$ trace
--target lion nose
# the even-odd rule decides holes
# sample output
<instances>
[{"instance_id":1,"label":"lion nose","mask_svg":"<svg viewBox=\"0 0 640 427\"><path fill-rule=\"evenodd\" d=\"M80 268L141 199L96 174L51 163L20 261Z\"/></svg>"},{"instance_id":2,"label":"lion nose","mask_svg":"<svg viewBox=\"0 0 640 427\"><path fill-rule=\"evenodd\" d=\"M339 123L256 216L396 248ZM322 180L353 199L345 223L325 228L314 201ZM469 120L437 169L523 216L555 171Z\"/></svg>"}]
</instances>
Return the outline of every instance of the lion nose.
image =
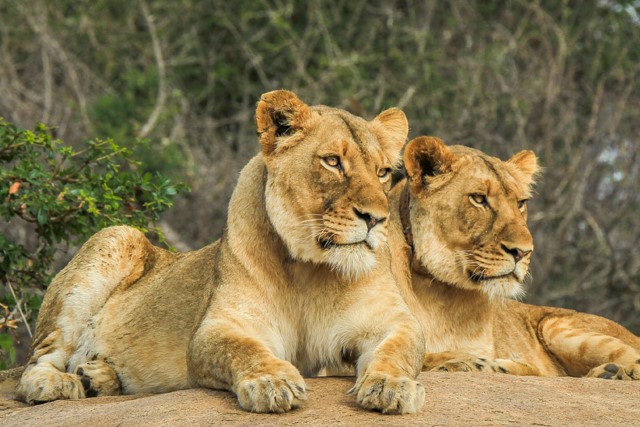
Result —
<instances>
[{"instance_id":1,"label":"lion nose","mask_svg":"<svg viewBox=\"0 0 640 427\"><path fill-rule=\"evenodd\" d=\"M373 215L359 210L354 208L354 211L357 217L365 221L366 224L369 231L379 223L385 222L386 218L387 217L376 217Z\"/></svg>"},{"instance_id":2,"label":"lion nose","mask_svg":"<svg viewBox=\"0 0 640 427\"><path fill-rule=\"evenodd\" d=\"M531 250L525 250L515 247L509 247L503 244L502 245L502 249L507 253L513 256L515 263L519 262L522 259L527 255L533 251Z\"/></svg>"}]
</instances>

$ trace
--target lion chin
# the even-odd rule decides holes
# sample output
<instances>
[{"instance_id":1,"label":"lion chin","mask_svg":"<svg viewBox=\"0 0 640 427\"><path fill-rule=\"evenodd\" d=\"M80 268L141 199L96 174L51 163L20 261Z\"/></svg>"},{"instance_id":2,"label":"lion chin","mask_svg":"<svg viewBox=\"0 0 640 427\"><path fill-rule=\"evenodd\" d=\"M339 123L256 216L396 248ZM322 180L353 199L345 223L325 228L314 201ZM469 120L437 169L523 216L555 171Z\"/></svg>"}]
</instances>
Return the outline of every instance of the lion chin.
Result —
<instances>
[{"instance_id":1,"label":"lion chin","mask_svg":"<svg viewBox=\"0 0 640 427\"><path fill-rule=\"evenodd\" d=\"M491 301L497 301L506 298L520 300L525 296L525 292L523 284L515 279L514 277L501 277L497 278L484 279L474 283L476 287L479 285L481 291L487 295Z\"/></svg>"},{"instance_id":2,"label":"lion chin","mask_svg":"<svg viewBox=\"0 0 640 427\"><path fill-rule=\"evenodd\" d=\"M524 282L524 276L522 271L515 270L507 273L492 275L471 274L468 270L463 273L468 279L463 282L463 287L469 289L478 289L487 295L491 301L496 301L505 298L520 300L524 297L525 293L523 282Z\"/></svg>"},{"instance_id":3,"label":"lion chin","mask_svg":"<svg viewBox=\"0 0 640 427\"><path fill-rule=\"evenodd\" d=\"M374 268L376 264L376 257L374 252L365 241L355 244L339 245L328 248L323 251L322 262L328 264L333 270L338 272L347 279L354 280L371 272Z\"/></svg>"}]
</instances>

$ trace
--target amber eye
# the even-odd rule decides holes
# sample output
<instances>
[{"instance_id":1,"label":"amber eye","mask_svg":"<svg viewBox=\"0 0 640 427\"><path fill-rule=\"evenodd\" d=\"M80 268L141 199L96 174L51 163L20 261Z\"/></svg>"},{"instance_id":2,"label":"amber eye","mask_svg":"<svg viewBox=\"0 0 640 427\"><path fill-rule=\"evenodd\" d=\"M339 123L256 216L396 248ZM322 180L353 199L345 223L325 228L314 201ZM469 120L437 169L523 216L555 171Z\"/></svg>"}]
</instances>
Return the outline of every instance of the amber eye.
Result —
<instances>
[{"instance_id":1,"label":"amber eye","mask_svg":"<svg viewBox=\"0 0 640 427\"><path fill-rule=\"evenodd\" d=\"M325 156L327 157L322 157L321 161L325 167L340 170L338 171L343 172L343 169L340 157L336 156Z\"/></svg>"},{"instance_id":2,"label":"amber eye","mask_svg":"<svg viewBox=\"0 0 640 427\"><path fill-rule=\"evenodd\" d=\"M526 210L527 200L525 199L523 200L518 201L518 209L521 211L519 212L524 212L525 208Z\"/></svg>"},{"instance_id":3,"label":"amber eye","mask_svg":"<svg viewBox=\"0 0 640 427\"><path fill-rule=\"evenodd\" d=\"M477 193L476 194L472 194L468 197L474 205L481 206L488 206L488 201L486 195Z\"/></svg>"},{"instance_id":4,"label":"amber eye","mask_svg":"<svg viewBox=\"0 0 640 427\"><path fill-rule=\"evenodd\" d=\"M385 182L390 178L391 174L391 169L389 168L382 168L378 170L377 174L381 182Z\"/></svg>"}]
</instances>

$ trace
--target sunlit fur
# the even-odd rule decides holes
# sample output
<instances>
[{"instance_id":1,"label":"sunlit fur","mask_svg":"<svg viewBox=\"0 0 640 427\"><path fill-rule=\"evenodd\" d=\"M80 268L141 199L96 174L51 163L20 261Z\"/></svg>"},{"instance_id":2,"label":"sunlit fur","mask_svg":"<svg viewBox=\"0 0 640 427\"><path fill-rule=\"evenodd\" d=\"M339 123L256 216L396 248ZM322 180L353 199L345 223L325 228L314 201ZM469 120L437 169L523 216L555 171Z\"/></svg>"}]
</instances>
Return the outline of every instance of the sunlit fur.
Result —
<instances>
[{"instance_id":1,"label":"sunlit fur","mask_svg":"<svg viewBox=\"0 0 640 427\"><path fill-rule=\"evenodd\" d=\"M127 226L106 228L90 238L48 288L38 319L31 358L17 387L21 399L31 402L148 392L156 393L191 387L205 387L233 391L241 408L256 412L286 412L298 406L307 396L303 375L316 375L322 368L347 365L358 372L352 395L361 407L392 414L419 412L424 402L424 388L415 379L421 368L424 343L421 328L403 299L390 270L390 253L387 245L389 168L396 164L408 131L406 116L399 109L388 109L369 121L335 108L307 105L289 91L276 91L263 94L256 109L256 122L262 151L243 168L230 201L226 228L220 240L197 251L175 254L153 246L140 231Z\"/></svg>"},{"instance_id":2,"label":"sunlit fur","mask_svg":"<svg viewBox=\"0 0 640 427\"><path fill-rule=\"evenodd\" d=\"M423 368L427 370L466 371L484 370L522 375L558 376L566 375L628 380L640 380L640 339L618 324L598 316L557 308L529 305L511 299L521 296L533 249L533 241L526 223L527 210L525 200L531 197L531 188L538 170L536 157L531 151L521 151L505 162L470 148L457 146L449 147L437 138L419 137L406 146L404 160L409 178L394 189L391 195L392 215L390 227L390 243L398 266L403 259L405 268L396 270L400 285L410 282L403 288L406 299L422 324L426 340L426 350ZM402 228L400 203L405 185L409 186L410 221L414 250L408 248Z\"/></svg>"}]
</instances>

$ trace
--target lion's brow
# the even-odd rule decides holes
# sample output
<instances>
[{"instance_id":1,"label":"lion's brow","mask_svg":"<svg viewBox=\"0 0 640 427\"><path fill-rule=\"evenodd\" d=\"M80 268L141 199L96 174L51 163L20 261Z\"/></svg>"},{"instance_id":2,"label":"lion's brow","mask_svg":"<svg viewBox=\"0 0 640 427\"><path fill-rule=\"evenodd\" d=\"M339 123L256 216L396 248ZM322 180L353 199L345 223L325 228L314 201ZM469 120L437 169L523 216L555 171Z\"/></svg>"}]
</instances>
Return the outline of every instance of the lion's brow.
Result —
<instances>
[{"instance_id":1,"label":"lion's brow","mask_svg":"<svg viewBox=\"0 0 640 427\"><path fill-rule=\"evenodd\" d=\"M508 187L502 178L501 174L500 174L491 162L483 157L479 156L479 159L483 161L486 166L490 171L496 178L496 179L499 183L503 191L508 194L510 192Z\"/></svg>"},{"instance_id":2,"label":"lion's brow","mask_svg":"<svg viewBox=\"0 0 640 427\"><path fill-rule=\"evenodd\" d=\"M343 116L341 115L339 116L351 134L353 140L356 144L358 148L361 153L365 158L369 158L370 156L366 149L366 144L363 140L361 136L359 131L353 127L351 123Z\"/></svg>"}]
</instances>

